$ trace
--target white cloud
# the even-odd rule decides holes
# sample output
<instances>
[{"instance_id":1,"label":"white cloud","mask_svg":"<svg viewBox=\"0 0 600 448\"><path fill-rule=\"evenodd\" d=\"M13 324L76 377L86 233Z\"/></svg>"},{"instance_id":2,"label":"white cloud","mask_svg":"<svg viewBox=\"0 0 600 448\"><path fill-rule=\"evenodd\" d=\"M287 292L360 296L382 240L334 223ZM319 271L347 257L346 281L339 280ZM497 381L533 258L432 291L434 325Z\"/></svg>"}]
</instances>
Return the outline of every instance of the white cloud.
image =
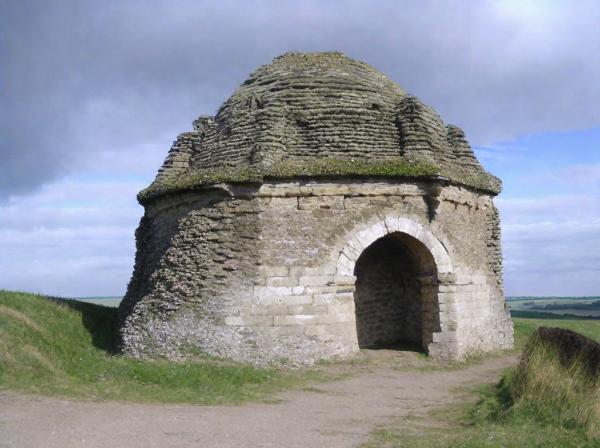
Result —
<instances>
[{"instance_id":1,"label":"white cloud","mask_svg":"<svg viewBox=\"0 0 600 448\"><path fill-rule=\"evenodd\" d=\"M508 166L529 164L523 149L493 142L513 142L518 135L594 127L600 125L600 29L597 25L600 3L593 1L563 2L504 1L496 2L436 2L358 1L322 2L317 0L236 2L156 1L151 8L139 2L86 3L11 2L0 4L0 62L3 68L0 95L0 202L0 286L67 295L123 293L133 265L133 232L143 211L135 202L135 193L151 180L177 134L190 129L193 118L214 112L253 69L285 51L339 50L373 65L439 111L445 120L463 127L472 143L487 146L478 150L480 157ZM507 290L515 294L599 294L597 259L600 167L583 163L549 173L527 173L558 190L575 193L525 199L501 198Z\"/></svg>"},{"instance_id":2,"label":"white cloud","mask_svg":"<svg viewBox=\"0 0 600 448\"><path fill-rule=\"evenodd\" d=\"M600 253L596 251L600 246L600 195L569 195L530 199L498 199L497 204L501 212L506 291L508 295L600 295Z\"/></svg>"},{"instance_id":3,"label":"white cloud","mask_svg":"<svg viewBox=\"0 0 600 448\"><path fill-rule=\"evenodd\" d=\"M94 3L68 2L12 2L0 7L0 57L3 63L3 87L0 91L0 149L4 162L0 167L0 197L30 191L53 179L114 160L134 171L153 164L179 132L187 131L196 115L213 113L254 68L289 50L311 51L338 50L368 62L437 109L445 120L463 126L472 143L482 145L528 133L588 128L600 124L600 58L600 29L597 25L600 3L593 1L565 2L436 2L358 1L322 2L317 0L234 2L181 1L154 1L151 9L139 2ZM141 161L139 168L126 161Z\"/></svg>"},{"instance_id":4,"label":"white cloud","mask_svg":"<svg viewBox=\"0 0 600 448\"><path fill-rule=\"evenodd\" d=\"M544 181L551 180L577 188L588 189L594 191L600 191L600 163L582 164L572 165L544 175Z\"/></svg>"},{"instance_id":5,"label":"white cloud","mask_svg":"<svg viewBox=\"0 0 600 448\"><path fill-rule=\"evenodd\" d=\"M68 179L43 187L38 193L19 200L14 199L0 208L0 271L2 275L1 288L32 291L65 296L108 295L123 295L132 270L134 251L134 231L143 212L142 208L135 203L135 194L143 186L142 182L111 180L87 180Z\"/></svg>"}]
</instances>

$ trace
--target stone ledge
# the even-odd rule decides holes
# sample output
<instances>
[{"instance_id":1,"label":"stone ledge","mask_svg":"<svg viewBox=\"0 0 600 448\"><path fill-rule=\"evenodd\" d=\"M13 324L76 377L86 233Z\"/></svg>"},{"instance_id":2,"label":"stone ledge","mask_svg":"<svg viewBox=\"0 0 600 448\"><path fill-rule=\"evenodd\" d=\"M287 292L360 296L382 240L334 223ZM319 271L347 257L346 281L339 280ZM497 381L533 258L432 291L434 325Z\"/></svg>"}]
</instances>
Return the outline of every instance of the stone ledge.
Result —
<instances>
[{"instance_id":1,"label":"stone ledge","mask_svg":"<svg viewBox=\"0 0 600 448\"><path fill-rule=\"evenodd\" d=\"M299 278L299 284L306 287L321 286L329 286L333 280L333 276L325 275L321 275L317 276L303 276Z\"/></svg>"},{"instance_id":2,"label":"stone ledge","mask_svg":"<svg viewBox=\"0 0 600 448\"><path fill-rule=\"evenodd\" d=\"M306 325L312 323L317 322L320 316L314 315L285 315L281 316L274 316L274 326L285 326Z\"/></svg>"},{"instance_id":3,"label":"stone ledge","mask_svg":"<svg viewBox=\"0 0 600 448\"><path fill-rule=\"evenodd\" d=\"M292 315L317 315L326 314L328 311L328 306L320 304L321 305L313 304L308 304L304 305L291 305L287 307L287 314Z\"/></svg>"},{"instance_id":4,"label":"stone ledge","mask_svg":"<svg viewBox=\"0 0 600 448\"><path fill-rule=\"evenodd\" d=\"M274 326L274 316L230 316L225 318L225 326Z\"/></svg>"},{"instance_id":5,"label":"stone ledge","mask_svg":"<svg viewBox=\"0 0 600 448\"><path fill-rule=\"evenodd\" d=\"M291 287L298 286L298 279L294 277L284 276L286 277L266 277L265 282L266 286L287 287Z\"/></svg>"}]
</instances>

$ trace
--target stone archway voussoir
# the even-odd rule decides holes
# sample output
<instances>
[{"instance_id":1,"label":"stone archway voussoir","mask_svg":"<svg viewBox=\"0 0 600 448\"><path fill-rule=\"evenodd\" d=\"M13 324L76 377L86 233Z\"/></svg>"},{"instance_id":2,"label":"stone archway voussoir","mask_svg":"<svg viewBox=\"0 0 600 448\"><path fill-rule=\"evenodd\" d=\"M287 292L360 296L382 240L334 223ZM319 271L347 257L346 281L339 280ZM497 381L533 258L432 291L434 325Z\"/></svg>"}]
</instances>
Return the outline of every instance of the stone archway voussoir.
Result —
<instances>
[{"instance_id":1,"label":"stone archway voussoir","mask_svg":"<svg viewBox=\"0 0 600 448\"><path fill-rule=\"evenodd\" d=\"M387 216L382 220L371 225L356 232L353 237L347 240L338 258L336 271L337 275L345 276L354 274L354 266L363 251L374 242L383 237L391 233L399 232L409 235L418 240L429 250L434 260L439 273L452 273L454 272L452 263L448 253L437 237L419 223L407 218L396 216Z\"/></svg>"}]
</instances>

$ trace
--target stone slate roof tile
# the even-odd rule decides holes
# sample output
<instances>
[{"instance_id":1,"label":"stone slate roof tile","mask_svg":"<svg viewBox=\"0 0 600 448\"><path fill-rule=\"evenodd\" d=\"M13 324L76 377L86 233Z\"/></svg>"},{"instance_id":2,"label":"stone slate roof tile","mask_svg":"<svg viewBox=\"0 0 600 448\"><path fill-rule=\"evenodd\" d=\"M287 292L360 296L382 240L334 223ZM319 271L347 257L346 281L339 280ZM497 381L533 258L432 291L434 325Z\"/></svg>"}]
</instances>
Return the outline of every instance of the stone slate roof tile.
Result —
<instances>
[{"instance_id":1,"label":"stone slate roof tile","mask_svg":"<svg viewBox=\"0 0 600 448\"><path fill-rule=\"evenodd\" d=\"M158 195L218 182L259 182L266 177L321 176L354 176L439 177L451 182L498 194L501 187L499 179L487 173L477 160L462 130L455 126L445 124L436 112L369 65L335 52L327 53L287 53L274 59L272 63L258 68L220 108L214 117L202 116L193 122L194 130L178 136L153 184L138 196L142 203Z\"/></svg>"}]
</instances>

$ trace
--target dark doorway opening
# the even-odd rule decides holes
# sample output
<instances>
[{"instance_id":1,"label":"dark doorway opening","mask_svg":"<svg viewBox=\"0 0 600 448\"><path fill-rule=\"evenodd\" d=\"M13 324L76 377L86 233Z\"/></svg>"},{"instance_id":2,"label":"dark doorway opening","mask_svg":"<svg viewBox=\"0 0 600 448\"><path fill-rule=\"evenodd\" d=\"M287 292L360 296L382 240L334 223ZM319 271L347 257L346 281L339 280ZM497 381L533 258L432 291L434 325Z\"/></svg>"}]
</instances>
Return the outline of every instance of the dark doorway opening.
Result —
<instances>
[{"instance_id":1,"label":"dark doorway opening","mask_svg":"<svg viewBox=\"0 0 600 448\"><path fill-rule=\"evenodd\" d=\"M439 310L437 304L437 287L435 263L428 249L418 240L411 236L401 233L393 233L379 239L366 248L356 262L354 273L356 277L355 303L358 344L360 348L393 348L405 350L425 350L432 339L432 333L439 330Z\"/></svg>"}]
</instances>

